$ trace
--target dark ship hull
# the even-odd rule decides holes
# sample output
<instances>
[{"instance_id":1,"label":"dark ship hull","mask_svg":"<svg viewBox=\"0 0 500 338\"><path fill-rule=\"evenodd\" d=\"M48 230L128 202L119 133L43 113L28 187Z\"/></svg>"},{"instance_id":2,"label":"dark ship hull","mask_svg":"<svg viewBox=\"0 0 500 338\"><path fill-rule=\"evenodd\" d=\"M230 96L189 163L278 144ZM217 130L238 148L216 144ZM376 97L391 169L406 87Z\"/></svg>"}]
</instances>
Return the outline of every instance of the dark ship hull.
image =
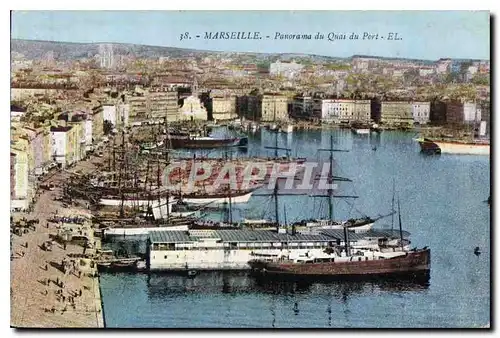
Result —
<instances>
[{"instance_id":1,"label":"dark ship hull","mask_svg":"<svg viewBox=\"0 0 500 338\"><path fill-rule=\"evenodd\" d=\"M181 148L188 149L207 149L223 147L246 146L248 141L247 137L239 138L223 138L201 137L187 137L171 136L169 139L169 143L173 149L177 149Z\"/></svg>"},{"instance_id":2,"label":"dark ship hull","mask_svg":"<svg viewBox=\"0 0 500 338\"><path fill-rule=\"evenodd\" d=\"M384 276L407 276L428 275L430 268L430 249L424 249L409 252L404 256L397 257L389 259L365 260L357 260L364 257L353 257L352 261L344 262L308 262L304 263L288 262L273 262L262 260L253 260L248 263L254 272L261 274L303 277L334 277L340 279L354 279Z\"/></svg>"}]
</instances>

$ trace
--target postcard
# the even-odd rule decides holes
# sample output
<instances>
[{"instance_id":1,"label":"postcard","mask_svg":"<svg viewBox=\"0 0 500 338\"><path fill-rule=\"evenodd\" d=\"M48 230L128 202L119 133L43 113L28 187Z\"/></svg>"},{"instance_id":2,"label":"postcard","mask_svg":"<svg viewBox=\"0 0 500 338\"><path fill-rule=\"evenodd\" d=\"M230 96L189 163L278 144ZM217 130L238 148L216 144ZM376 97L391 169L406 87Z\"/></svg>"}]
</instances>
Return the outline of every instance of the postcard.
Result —
<instances>
[{"instance_id":1,"label":"postcard","mask_svg":"<svg viewBox=\"0 0 500 338\"><path fill-rule=\"evenodd\" d=\"M11 328L490 328L491 303L490 20L489 11L11 11L10 218Z\"/></svg>"}]
</instances>

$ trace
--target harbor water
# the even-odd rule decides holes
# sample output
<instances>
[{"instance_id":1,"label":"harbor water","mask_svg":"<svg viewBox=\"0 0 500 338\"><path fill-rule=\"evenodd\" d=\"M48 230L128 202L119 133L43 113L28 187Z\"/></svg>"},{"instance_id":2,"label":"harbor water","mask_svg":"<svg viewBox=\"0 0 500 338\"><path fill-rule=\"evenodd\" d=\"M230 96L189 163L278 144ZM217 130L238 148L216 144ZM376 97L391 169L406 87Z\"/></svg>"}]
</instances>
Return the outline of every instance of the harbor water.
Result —
<instances>
[{"instance_id":1,"label":"harbor water","mask_svg":"<svg viewBox=\"0 0 500 338\"><path fill-rule=\"evenodd\" d=\"M336 219L345 219L362 215L374 216L388 214L391 210L394 181L396 199L400 198L403 228L411 233L412 247L431 247L431 272L428 286L405 282L273 282L259 280L242 272L203 272L194 277L165 274L102 273L100 280L107 327L240 327L245 328L338 327L485 327L490 321L490 208L486 201L490 195L490 161L488 156L452 155L426 155L421 153L412 133L384 131L380 134L354 135L348 130L296 131L290 134L276 134L263 130L249 136L248 150L231 152L231 156L274 156L274 150L267 150L264 146L275 146L277 136L279 147L292 149L291 156L308 158L313 161L325 159L326 154L318 154L317 148L330 148L330 137L333 133L334 147L351 151L335 153L335 175L350 178L354 183L341 183L341 193L360 196L353 200L335 199L334 214ZM326 217L328 210L324 200L307 196L282 196L279 208L281 220L285 215L288 222L311 218ZM247 218L272 218L275 212L268 196L253 196L247 205L238 206L237 215ZM375 228L398 227L397 218L387 217L375 222ZM144 250L143 243L121 244L138 251ZM474 247L480 247L481 255L474 255ZM208 155L221 156L220 152L212 152Z\"/></svg>"}]
</instances>

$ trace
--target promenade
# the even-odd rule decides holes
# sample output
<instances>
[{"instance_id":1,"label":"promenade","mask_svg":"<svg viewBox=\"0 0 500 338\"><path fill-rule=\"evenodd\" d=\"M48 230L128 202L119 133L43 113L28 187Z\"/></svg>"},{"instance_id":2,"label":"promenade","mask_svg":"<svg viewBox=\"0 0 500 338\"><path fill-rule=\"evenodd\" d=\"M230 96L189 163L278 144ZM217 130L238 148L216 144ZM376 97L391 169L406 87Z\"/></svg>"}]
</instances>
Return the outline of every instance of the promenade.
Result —
<instances>
[{"instance_id":1,"label":"promenade","mask_svg":"<svg viewBox=\"0 0 500 338\"><path fill-rule=\"evenodd\" d=\"M47 180L54 183L57 187L54 191L43 190L40 195L31 213L13 214L14 219L22 218L39 220L35 230L30 230L22 235L12 234L11 285L11 326L19 328L26 327L50 328L63 327L86 327L99 328L104 326L98 278L95 274L96 268L91 266L90 261L84 262L77 258L70 258L68 254L83 254L83 246L68 243L66 247L53 241L52 251L45 251L42 244L49 240L51 235L57 234L56 223L51 223L46 220L55 215L73 217L91 212L83 207L63 207L62 202L54 201L55 197L60 195L63 182L68 179L69 174L61 170ZM93 165L88 161L82 161L70 170L93 171ZM85 253L93 253L95 249L87 249ZM100 247L100 243L97 239L96 248ZM63 259L65 264L68 269L63 269Z\"/></svg>"}]
</instances>

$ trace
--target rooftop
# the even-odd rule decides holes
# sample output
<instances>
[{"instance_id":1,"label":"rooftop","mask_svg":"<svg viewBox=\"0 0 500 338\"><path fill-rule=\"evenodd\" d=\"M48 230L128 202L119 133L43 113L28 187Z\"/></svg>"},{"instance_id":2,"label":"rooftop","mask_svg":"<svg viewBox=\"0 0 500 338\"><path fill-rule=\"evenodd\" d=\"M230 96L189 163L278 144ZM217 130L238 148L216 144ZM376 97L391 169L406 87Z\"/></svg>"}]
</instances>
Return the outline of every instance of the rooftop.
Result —
<instances>
[{"instance_id":1,"label":"rooftop","mask_svg":"<svg viewBox=\"0 0 500 338\"><path fill-rule=\"evenodd\" d=\"M283 233L278 233L273 230L232 230L201 230L193 231L167 230L151 232L149 236L152 243L168 243L191 242L197 241L201 238L216 238L226 242L320 242L330 241L344 238L343 230L321 230L319 234L302 234L298 233L294 235ZM355 241L367 238L376 238L399 237L399 230L371 230L364 233L359 233L349 232L349 240ZM403 230L403 237L407 237L411 234Z\"/></svg>"}]
</instances>

